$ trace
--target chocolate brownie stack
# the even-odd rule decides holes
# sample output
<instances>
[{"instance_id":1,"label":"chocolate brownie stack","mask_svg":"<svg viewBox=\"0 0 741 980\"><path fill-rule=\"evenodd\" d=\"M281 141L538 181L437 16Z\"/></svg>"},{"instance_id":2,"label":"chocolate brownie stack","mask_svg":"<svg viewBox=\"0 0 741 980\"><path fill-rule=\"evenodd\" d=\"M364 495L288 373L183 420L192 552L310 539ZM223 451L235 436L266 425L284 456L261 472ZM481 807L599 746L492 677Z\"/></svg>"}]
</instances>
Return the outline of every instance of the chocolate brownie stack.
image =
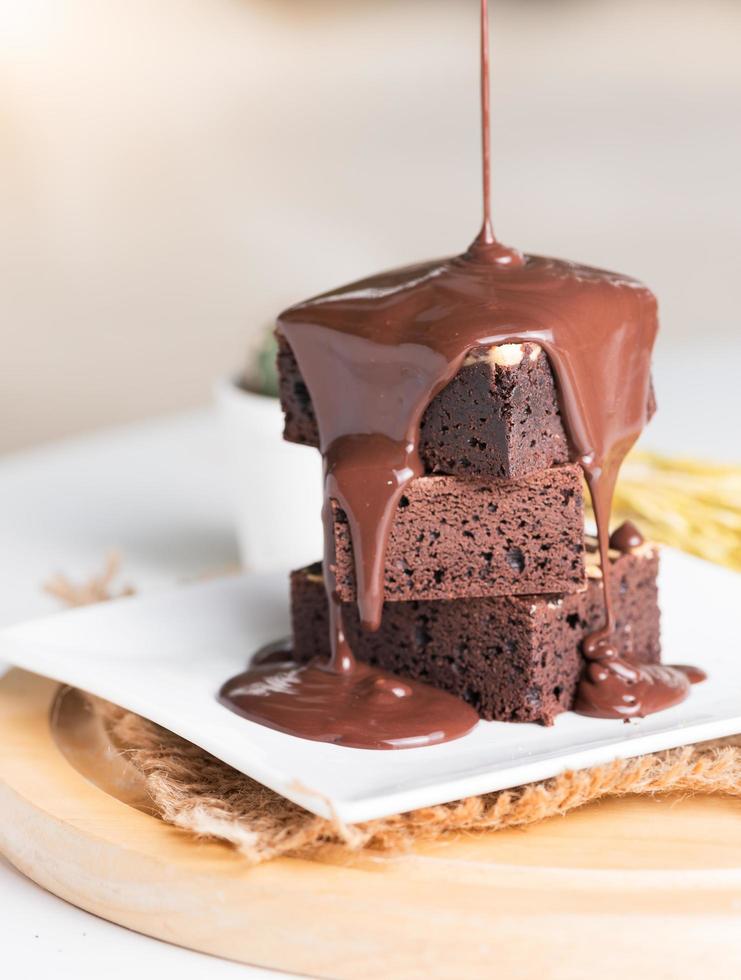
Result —
<instances>
[{"instance_id":1,"label":"chocolate brownie stack","mask_svg":"<svg viewBox=\"0 0 741 980\"><path fill-rule=\"evenodd\" d=\"M362 631L356 611L352 544L345 513L334 504L335 575L350 646L358 658L401 675L425 681L463 698L487 720L551 722L556 715L572 706L583 663L580 647L583 637L602 624L601 575L594 541L585 537L581 470L570 462L552 374L546 354L533 343L476 349L470 353L457 375L429 404L421 424L420 454L426 469L401 499L388 544L385 569L385 605L379 631ZM659 619L656 584L658 558L654 547L642 544L622 552L612 551L616 638L621 656L659 662ZM329 653L328 611L320 564L292 573L291 590L295 657L303 661ZM279 334L278 363L286 440L313 446L319 442L311 398L289 345Z\"/></svg>"}]
</instances>

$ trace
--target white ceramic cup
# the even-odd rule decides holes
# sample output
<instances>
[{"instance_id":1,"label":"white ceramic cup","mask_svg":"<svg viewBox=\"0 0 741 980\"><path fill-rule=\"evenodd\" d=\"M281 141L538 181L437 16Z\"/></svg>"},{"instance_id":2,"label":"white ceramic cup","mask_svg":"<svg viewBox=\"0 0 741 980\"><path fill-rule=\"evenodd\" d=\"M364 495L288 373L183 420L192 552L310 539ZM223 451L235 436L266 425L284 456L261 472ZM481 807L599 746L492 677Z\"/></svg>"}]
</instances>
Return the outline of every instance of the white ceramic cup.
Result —
<instances>
[{"instance_id":1,"label":"white ceramic cup","mask_svg":"<svg viewBox=\"0 0 741 980\"><path fill-rule=\"evenodd\" d=\"M282 439L283 415L278 399L244 390L233 379L222 379L216 384L215 395L223 426L230 469L241 560L246 569L258 571L297 568L320 559L322 554L322 475L321 458L317 449L288 443Z\"/></svg>"}]
</instances>

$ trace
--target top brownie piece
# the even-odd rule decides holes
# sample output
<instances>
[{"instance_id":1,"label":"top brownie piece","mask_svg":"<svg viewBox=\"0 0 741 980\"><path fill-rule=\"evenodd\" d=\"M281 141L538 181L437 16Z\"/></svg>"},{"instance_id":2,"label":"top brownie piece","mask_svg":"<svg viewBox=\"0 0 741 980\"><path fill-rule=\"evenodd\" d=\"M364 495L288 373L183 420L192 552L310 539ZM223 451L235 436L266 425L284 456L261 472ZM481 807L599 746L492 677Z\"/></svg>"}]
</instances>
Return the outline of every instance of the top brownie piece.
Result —
<instances>
[{"instance_id":1,"label":"top brownie piece","mask_svg":"<svg viewBox=\"0 0 741 980\"><path fill-rule=\"evenodd\" d=\"M420 454L427 473L513 479L569 461L569 448L559 409L554 377L546 353L536 344L511 344L477 348L470 352L459 372L428 406L420 426ZM317 424L310 396L291 348L278 330L278 355L279 393L285 416L284 439L313 447L319 444ZM649 393L648 418L656 411L653 389Z\"/></svg>"},{"instance_id":2,"label":"top brownie piece","mask_svg":"<svg viewBox=\"0 0 741 980\"><path fill-rule=\"evenodd\" d=\"M569 461L568 446L558 406L554 379L547 356L536 344L524 344L474 349L467 357L460 371L429 405L421 422L420 453L426 472L511 479ZM284 438L289 441L314 446L319 444L317 424L310 396L290 346L278 331L278 355L279 393L285 416Z\"/></svg>"}]
</instances>

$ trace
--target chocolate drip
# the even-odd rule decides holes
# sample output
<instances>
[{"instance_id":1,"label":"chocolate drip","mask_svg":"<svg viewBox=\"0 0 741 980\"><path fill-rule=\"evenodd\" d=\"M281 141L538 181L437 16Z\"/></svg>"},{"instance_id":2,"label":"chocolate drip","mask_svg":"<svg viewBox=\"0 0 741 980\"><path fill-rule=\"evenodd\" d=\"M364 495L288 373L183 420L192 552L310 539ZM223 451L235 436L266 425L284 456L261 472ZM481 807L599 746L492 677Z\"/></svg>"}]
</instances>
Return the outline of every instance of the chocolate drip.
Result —
<instances>
[{"instance_id":1,"label":"chocolate drip","mask_svg":"<svg viewBox=\"0 0 741 980\"><path fill-rule=\"evenodd\" d=\"M491 168L490 107L489 38L488 0L481 0L480 53L481 77L481 128L482 132L483 222L477 241L484 246L493 245L496 241L493 229L491 203Z\"/></svg>"},{"instance_id":2,"label":"chocolate drip","mask_svg":"<svg viewBox=\"0 0 741 980\"><path fill-rule=\"evenodd\" d=\"M250 668L261 668L276 665L287 667L293 664L294 660L292 637L288 637L283 639L271 642L260 648L253 656L250 662Z\"/></svg>"},{"instance_id":3,"label":"chocolate drip","mask_svg":"<svg viewBox=\"0 0 741 980\"><path fill-rule=\"evenodd\" d=\"M623 718L640 717L663 710L681 702L688 696L691 685L706 679L704 672L695 667L669 666L659 664L631 665L619 658L590 661L578 689L575 710L582 714L598 718Z\"/></svg>"},{"instance_id":4,"label":"chocolate drip","mask_svg":"<svg viewBox=\"0 0 741 980\"><path fill-rule=\"evenodd\" d=\"M688 678L691 684L701 683L707 679L707 675L705 671L693 665L674 665L673 669L680 671Z\"/></svg>"},{"instance_id":5,"label":"chocolate drip","mask_svg":"<svg viewBox=\"0 0 741 980\"><path fill-rule=\"evenodd\" d=\"M348 517L353 543L360 617L366 628L376 629L381 619L386 546L397 505L407 483L422 471L417 452L419 421L430 400L456 374L470 349L481 346L533 342L545 348L553 366L572 454L585 473L597 519L600 557L605 584L610 572L608 530L612 496L620 464L646 424L651 353L657 329L656 304L651 292L632 279L570 263L528 255L521 264L482 260L487 247L478 241L465 255L381 275L296 306L280 317L280 328L298 360L316 411L325 463L325 502L337 499ZM608 587L604 588L605 626L585 641L585 654L591 662L584 683L605 685L603 698L591 697L593 715L604 701L603 717L624 716L622 696L633 699L636 669L618 659L610 638L615 627ZM352 659L341 626L341 609L334 593L331 524L326 510L325 567L333 621L333 662L337 670ZM670 706L686 695L686 688L667 673L651 677L651 697L642 699L640 711Z\"/></svg>"},{"instance_id":6,"label":"chocolate drip","mask_svg":"<svg viewBox=\"0 0 741 980\"><path fill-rule=\"evenodd\" d=\"M645 540L639 529L630 521L625 521L612 533L609 539L609 547L614 550L626 553L641 546Z\"/></svg>"},{"instance_id":7,"label":"chocolate drip","mask_svg":"<svg viewBox=\"0 0 741 980\"><path fill-rule=\"evenodd\" d=\"M287 649L279 669L271 659L230 680L221 689L219 700L240 715L274 729L311 739L349 747L372 749L398 749L429 745L459 737L467 733L479 721L475 711L456 697L421 683L400 679L389 673L356 661L351 668L337 672L328 664L315 661L305 667L286 662L291 652Z\"/></svg>"},{"instance_id":8,"label":"chocolate drip","mask_svg":"<svg viewBox=\"0 0 741 980\"><path fill-rule=\"evenodd\" d=\"M353 539L360 614L371 629L380 619L385 546L397 503L406 483L422 471L417 451L419 421L430 400L456 374L469 351L475 347L526 342L537 343L548 352L557 379L560 400L573 455L585 471L602 535L603 566L607 566L607 525L613 488L620 462L645 425L651 352L657 328L655 300L650 292L634 280L567 262L528 255L521 265L479 260L484 247L479 245L465 255L381 275L296 306L280 317L280 328L297 357L317 414L327 475L327 499L336 496L349 518ZM331 537L328 533L325 567L332 568Z\"/></svg>"},{"instance_id":9,"label":"chocolate drip","mask_svg":"<svg viewBox=\"0 0 741 980\"><path fill-rule=\"evenodd\" d=\"M316 413L324 465L325 581L330 604L331 657L328 663L287 670L257 668L226 684L221 697L237 711L266 725L310 738L364 747L395 748L456 738L472 728L476 716L465 703L421 684L403 682L356 661L344 635L341 607L335 587L331 500L337 500L347 516L353 543L359 614L365 629L376 630L381 621L386 546L396 510L406 485L424 471L418 453L420 419L432 399L454 377L472 348L530 342L544 347L553 368L573 460L582 465L597 522L605 611L605 627L586 639L583 650L589 661L577 708L600 717L622 717L665 708L686 696L689 683L683 674L633 667L620 659L611 641L614 624L609 588L608 531L612 497L620 465L647 422L650 360L657 329L656 301L648 289L633 279L564 261L523 254L498 242L491 223L488 20L486 0L481 1L481 72L484 209L482 229L465 254L385 273L344 287L292 307L280 316L278 326L298 361Z\"/></svg>"}]
</instances>

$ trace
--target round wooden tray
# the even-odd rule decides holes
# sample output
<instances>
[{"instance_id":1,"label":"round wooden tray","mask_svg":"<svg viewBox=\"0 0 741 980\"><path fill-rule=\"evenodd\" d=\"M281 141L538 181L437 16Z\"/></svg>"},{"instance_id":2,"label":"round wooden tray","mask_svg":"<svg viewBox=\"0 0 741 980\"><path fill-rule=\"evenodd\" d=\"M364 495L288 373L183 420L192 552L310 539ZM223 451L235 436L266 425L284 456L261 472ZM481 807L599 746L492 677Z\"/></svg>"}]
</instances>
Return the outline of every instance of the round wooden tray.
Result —
<instances>
[{"instance_id":1,"label":"round wooden tray","mask_svg":"<svg viewBox=\"0 0 741 980\"><path fill-rule=\"evenodd\" d=\"M497 976L510 980L651 977L741 976L741 803L717 797L608 800L524 830L467 836L418 847L403 857L364 853L351 857L332 848L316 860L282 859L250 868L226 845L195 840L91 783L66 760L51 734L50 713L58 685L17 669L0 680L0 850L25 874L55 894L106 919L169 942L251 964L331 978L475 978Z\"/></svg>"}]
</instances>

